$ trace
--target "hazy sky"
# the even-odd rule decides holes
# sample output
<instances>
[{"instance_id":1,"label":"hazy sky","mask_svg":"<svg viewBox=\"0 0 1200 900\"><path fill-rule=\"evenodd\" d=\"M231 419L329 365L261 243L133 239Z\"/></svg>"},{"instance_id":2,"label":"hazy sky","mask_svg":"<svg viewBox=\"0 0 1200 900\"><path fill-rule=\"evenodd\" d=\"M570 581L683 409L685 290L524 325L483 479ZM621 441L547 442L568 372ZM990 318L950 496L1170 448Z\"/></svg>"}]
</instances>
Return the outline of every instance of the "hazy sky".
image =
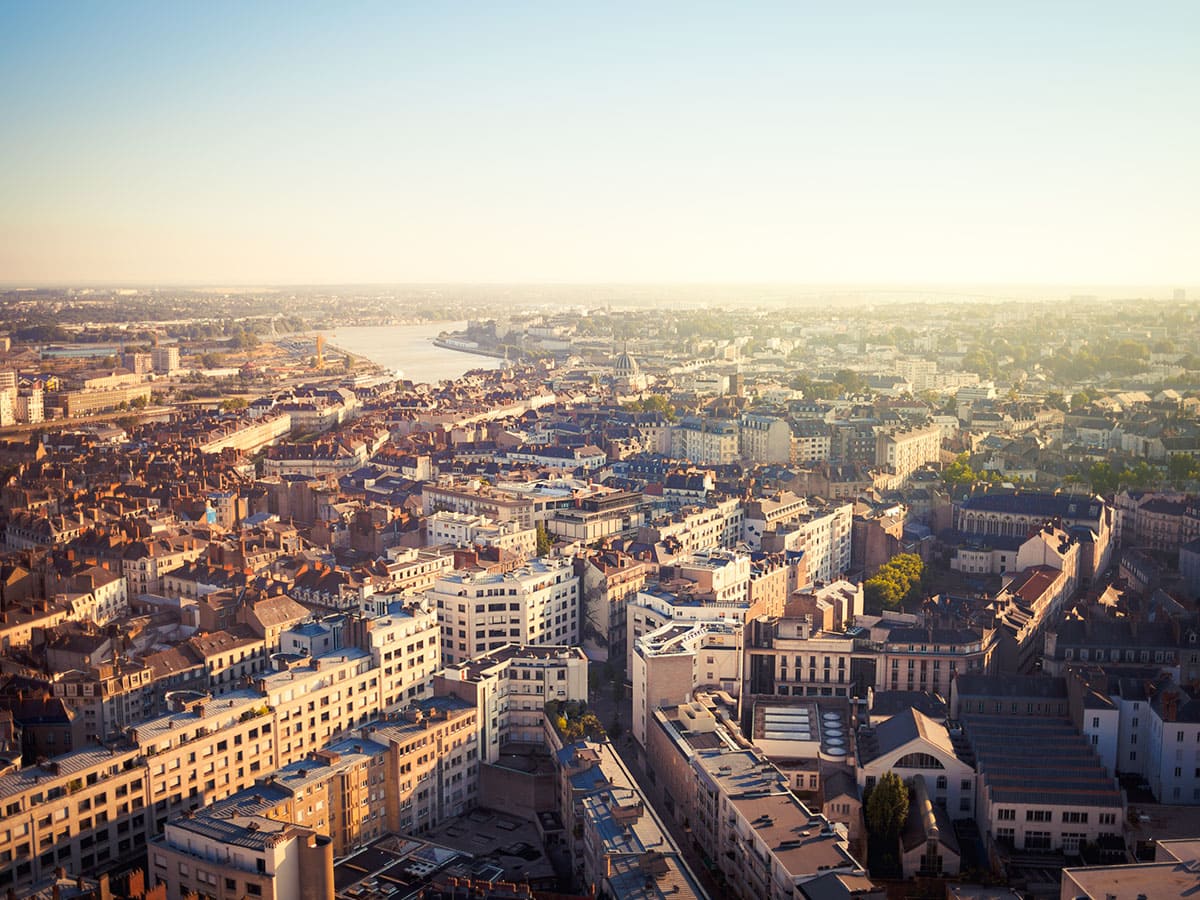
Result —
<instances>
[{"instance_id":1,"label":"hazy sky","mask_svg":"<svg viewBox=\"0 0 1200 900\"><path fill-rule=\"evenodd\" d=\"M1200 284L1200 2L793 2L770 6L687 3L409 3L363 4L0 2L0 281L253 282L509 281L1042 282Z\"/></svg>"}]
</instances>

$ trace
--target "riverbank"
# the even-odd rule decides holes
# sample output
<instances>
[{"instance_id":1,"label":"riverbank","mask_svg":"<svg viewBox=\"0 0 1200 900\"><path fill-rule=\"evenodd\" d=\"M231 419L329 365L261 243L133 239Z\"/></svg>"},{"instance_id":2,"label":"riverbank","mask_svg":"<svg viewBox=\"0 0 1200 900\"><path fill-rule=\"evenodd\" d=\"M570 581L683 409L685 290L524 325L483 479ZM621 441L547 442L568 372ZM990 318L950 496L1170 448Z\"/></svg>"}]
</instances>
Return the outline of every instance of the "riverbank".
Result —
<instances>
[{"instance_id":1,"label":"riverbank","mask_svg":"<svg viewBox=\"0 0 1200 900\"><path fill-rule=\"evenodd\" d=\"M506 358L506 354L500 351L490 350L482 347L470 348L455 345L455 344L440 338L435 338L432 342L434 346L452 351L490 358L502 359Z\"/></svg>"}]
</instances>

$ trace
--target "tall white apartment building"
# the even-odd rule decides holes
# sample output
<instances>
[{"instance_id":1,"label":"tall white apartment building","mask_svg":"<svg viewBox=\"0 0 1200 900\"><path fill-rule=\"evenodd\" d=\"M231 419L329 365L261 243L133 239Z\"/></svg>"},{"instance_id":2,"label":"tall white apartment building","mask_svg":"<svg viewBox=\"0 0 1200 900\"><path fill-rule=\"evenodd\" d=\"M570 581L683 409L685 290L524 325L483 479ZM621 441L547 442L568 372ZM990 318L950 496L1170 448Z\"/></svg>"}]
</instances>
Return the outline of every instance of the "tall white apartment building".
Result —
<instances>
[{"instance_id":1,"label":"tall white apartment building","mask_svg":"<svg viewBox=\"0 0 1200 900\"><path fill-rule=\"evenodd\" d=\"M911 384L914 392L928 390L934 387L938 366L936 360L917 357L896 359L893 366L895 373Z\"/></svg>"},{"instance_id":2,"label":"tall white apartment building","mask_svg":"<svg viewBox=\"0 0 1200 900\"><path fill-rule=\"evenodd\" d=\"M530 557L536 555L537 532L535 528L524 526L515 521L496 522L484 516L448 511L439 511L425 519L426 545L452 544L458 546L484 545L509 550Z\"/></svg>"},{"instance_id":3,"label":"tall white apartment building","mask_svg":"<svg viewBox=\"0 0 1200 900\"><path fill-rule=\"evenodd\" d=\"M437 611L442 640L442 658L447 665L479 656L508 644L559 644L574 645L580 643L580 586L569 559L533 559L524 567L505 573L470 570L457 571L441 578L425 594Z\"/></svg>"},{"instance_id":4,"label":"tall white apartment building","mask_svg":"<svg viewBox=\"0 0 1200 900\"><path fill-rule=\"evenodd\" d=\"M695 585L695 594L717 602L748 602L751 576L751 560L749 556L735 551L712 548L677 559L673 566L674 574Z\"/></svg>"},{"instance_id":5,"label":"tall white apartment building","mask_svg":"<svg viewBox=\"0 0 1200 900\"><path fill-rule=\"evenodd\" d=\"M744 459L752 462L786 464L791 463L792 451L792 435L790 426L786 420L778 417L744 412L740 420L740 430L741 452Z\"/></svg>"},{"instance_id":6,"label":"tall white apartment building","mask_svg":"<svg viewBox=\"0 0 1200 900\"><path fill-rule=\"evenodd\" d=\"M674 591L659 584L648 586L629 599L627 611L628 627L626 654L626 670L633 673L639 640L671 623L686 628L696 624L721 623L735 625L740 629L746 621L757 613L747 594L720 601L712 597L685 591Z\"/></svg>"},{"instance_id":7,"label":"tall white apartment building","mask_svg":"<svg viewBox=\"0 0 1200 900\"><path fill-rule=\"evenodd\" d=\"M386 573L390 584L389 590L404 591L422 591L432 586L439 577L453 570L453 554L424 549L401 547L387 549ZM387 607L383 607L375 614L384 614ZM368 611L364 604L364 611Z\"/></svg>"},{"instance_id":8,"label":"tall white apartment building","mask_svg":"<svg viewBox=\"0 0 1200 900\"><path fill-rule=\"evenodd\" d=\"M732 548L742 536L744 515L740 499L733 497L716 502L708 507L686 507L668 516L641 527L638 533L638 542L652 544L670 541L677 543L676 558L714 547Z\"/></svg>"},{"instance_id":9,"label":"tall white apartment building","mask_svg":"<svg viewBox=\"0 0 1200 900\"><path fill-rule=\"evenodd\" d=\"M639 744L646 746L647 725L656 709L689 702L695 688L705 686L726 691L732 695L740 694L743 629L741 623L720 620L699 622L670 622L638 639L635 645L629 670L632 683L633 707L632 734Z\"/></svg>"},{"instance_id":10,"label":"tall white apartment building","mask_svg":"<svg viewBox=\"0 0 1200 900\"><path fill-rule=\"evenodd\" d=\"M560 646L523 647L508 645L476 659L445 667L435 678L434 691L440 697L453 697L475 706L478 715L480 759L488 764L498 762L503 745L511 743L541 744L544 740L545 707L548 702L586 701L588 696L588 660L580 647Z\"/></svg>"},{"instance_id":11,"label":"tall white apartment building","mask_svg":"<svg viewBox=\"0 0 1200 900\"><path fill-rule=\"evenodd\" d=\"M734 462L739 458L740 442L738 422L716 419L701 419L697 417L686 417L672 430L671 455L677 459L686 459L699 464L726 465Z\"/></svg>"},{"instance_id":12,"label":"tall white apartment building","mask_svg":"<svg viewBox=\"0 0 1200 900\"><path fill-rule=\"evenodd\" d=\"M851 540L853 509L852 505L843 503L812 510L796 524L803 535L802 545L804 549L806 568L810 582L831 583L851 568Z\"/></svg>"},{"instance_id":13,"label":"tall white apartment building","mask_svg":"<svg viewBox=\"0 0 1200 900\"><path fill-rule=\"evenodd\" d=\"M876 438L876 465L902 478L906 477L924 465L939 461L941 448L941 427L935 424L877 432Z\"/></svg>"},{"instance_id":14,"label":"tall white apartment building","mask_svg":"<svg viewBox=\"0 0 1200 900\"><path fill-rule=\"evenodd\" d=\"M386 709L429 697L434 673L441 667L441 643L437 611L425 601L417 599L408 602L394 601L389 605L386 614L365 621L367 642L374 666L379 669L382 704Z\"/></svg>"},{"instance_id":15,"label":"tall white apartment building","mask_svg":"<svg viewBox=\"0 0 1200 900\"><path fill-rule=\"evenodd\" d=\"M790 491L783 491L771 496L747 501L744 505L744 513L742 538L752 550L760 550L763 533L772 527L797 519L809 512L808 498Z\"/></svg>"},{"instance_id":16,"label":"tall white apartment building","mask_svg":"<svg viewBox=\"0 0 1200 900\"><path fill-rule=\"evenodd\" d=\"M178 347L173 346L153 347L151 354L154 371L161 374L171 374L180 369L180 351Z\"/></svg>"},{"instance_id":17,"label":"tall white apartment building","mask_svg":"<svg viewBox=\"0 0 1200 900\"><path fill-rule=\"evenodd\" d=\"M829 460L832 454L832 434L828 425L823 422L812 422L803 421L793 424L791 445L792 454L791 463L796 464L803 464Z\"/></svg>"},{"instance_id":18,"label":"tall white apartment building","mask_svg":"<svg viewBox=\"0 0 1200 900\"><path fill-rule=\"evenodd\" d=\"M16 398L15 412L18 421L33 424L44 422L44 394L41 388L33 387L27 391L19 392Z\"/></svg>"},{"instance_id":19,"label":"tall white apartment building","mask_svg":"<svg viewBox=\"0 0 1200 900\"><path fill-rule=\"evenodd\" d=\"M803 551L805 566L810 582L831 583L850 568L851 556L853 508L849 503L810 504L807 498L788 492L784 492L774 497L747 502L743 532L746 543L753 550L766 549L772 552L785 551ZM764 547L764 536L770 535L770 541Z\"/></svg>"}]
</instances>

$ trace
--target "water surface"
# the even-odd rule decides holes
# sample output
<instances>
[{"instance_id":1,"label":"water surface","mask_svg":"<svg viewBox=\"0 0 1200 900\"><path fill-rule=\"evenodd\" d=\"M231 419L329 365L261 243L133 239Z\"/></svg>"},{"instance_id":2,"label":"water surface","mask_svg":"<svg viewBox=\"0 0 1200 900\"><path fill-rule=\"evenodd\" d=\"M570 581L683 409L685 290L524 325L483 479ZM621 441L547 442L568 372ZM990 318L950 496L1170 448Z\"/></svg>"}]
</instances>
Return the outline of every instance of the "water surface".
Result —
<instances>
[{"instance_id":1,"label":"water surface","mask_svg":"<svg viewBox=\"0 0 1200 900\"><path fill-rule=\"evenodd\" d=\"M445 379L454 379L473 369L495 369L503 360L434 346L432 342L442 331L452 332L464 329L467 323L461 321L411 325L362 326L346 326L324 334L328 342L349 352L367 359L386 369L400 372L404 378L419 382L434 382Z\"/></svg>"}]
</instances>

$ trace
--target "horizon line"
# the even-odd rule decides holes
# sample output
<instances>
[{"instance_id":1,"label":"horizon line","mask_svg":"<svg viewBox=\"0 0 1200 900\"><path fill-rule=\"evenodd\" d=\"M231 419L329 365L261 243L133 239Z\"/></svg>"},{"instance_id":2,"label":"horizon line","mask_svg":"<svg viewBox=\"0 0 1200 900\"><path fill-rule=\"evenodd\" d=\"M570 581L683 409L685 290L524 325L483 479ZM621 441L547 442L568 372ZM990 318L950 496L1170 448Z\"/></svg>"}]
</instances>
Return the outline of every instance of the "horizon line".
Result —
<instances>
[{"instance_id":1,"label":"horizon line","mask_svg":"<svg viewBox=\"0 0 1200 900\"><path fill-rule=\"evenodd\" d=\"M246 290L250 289L398 287L616 287L634 288L657 287L708 288L840 289L860 291L901 291L974 288L1011 288L1032 289L1055 288L1118 290L1133 289L1185 290L1200 286L1200 280L1144 282L1030 281L984 281L962 280L934 281L808 281L746 280L697 281L665 279L645 280L407 280L359 281L289 281L218 279L207 281L190 280L74 279L69 281L41 280L0 280L0 290L131 288L158 290L193 288Z\"/></svg>"}]
</instances>

